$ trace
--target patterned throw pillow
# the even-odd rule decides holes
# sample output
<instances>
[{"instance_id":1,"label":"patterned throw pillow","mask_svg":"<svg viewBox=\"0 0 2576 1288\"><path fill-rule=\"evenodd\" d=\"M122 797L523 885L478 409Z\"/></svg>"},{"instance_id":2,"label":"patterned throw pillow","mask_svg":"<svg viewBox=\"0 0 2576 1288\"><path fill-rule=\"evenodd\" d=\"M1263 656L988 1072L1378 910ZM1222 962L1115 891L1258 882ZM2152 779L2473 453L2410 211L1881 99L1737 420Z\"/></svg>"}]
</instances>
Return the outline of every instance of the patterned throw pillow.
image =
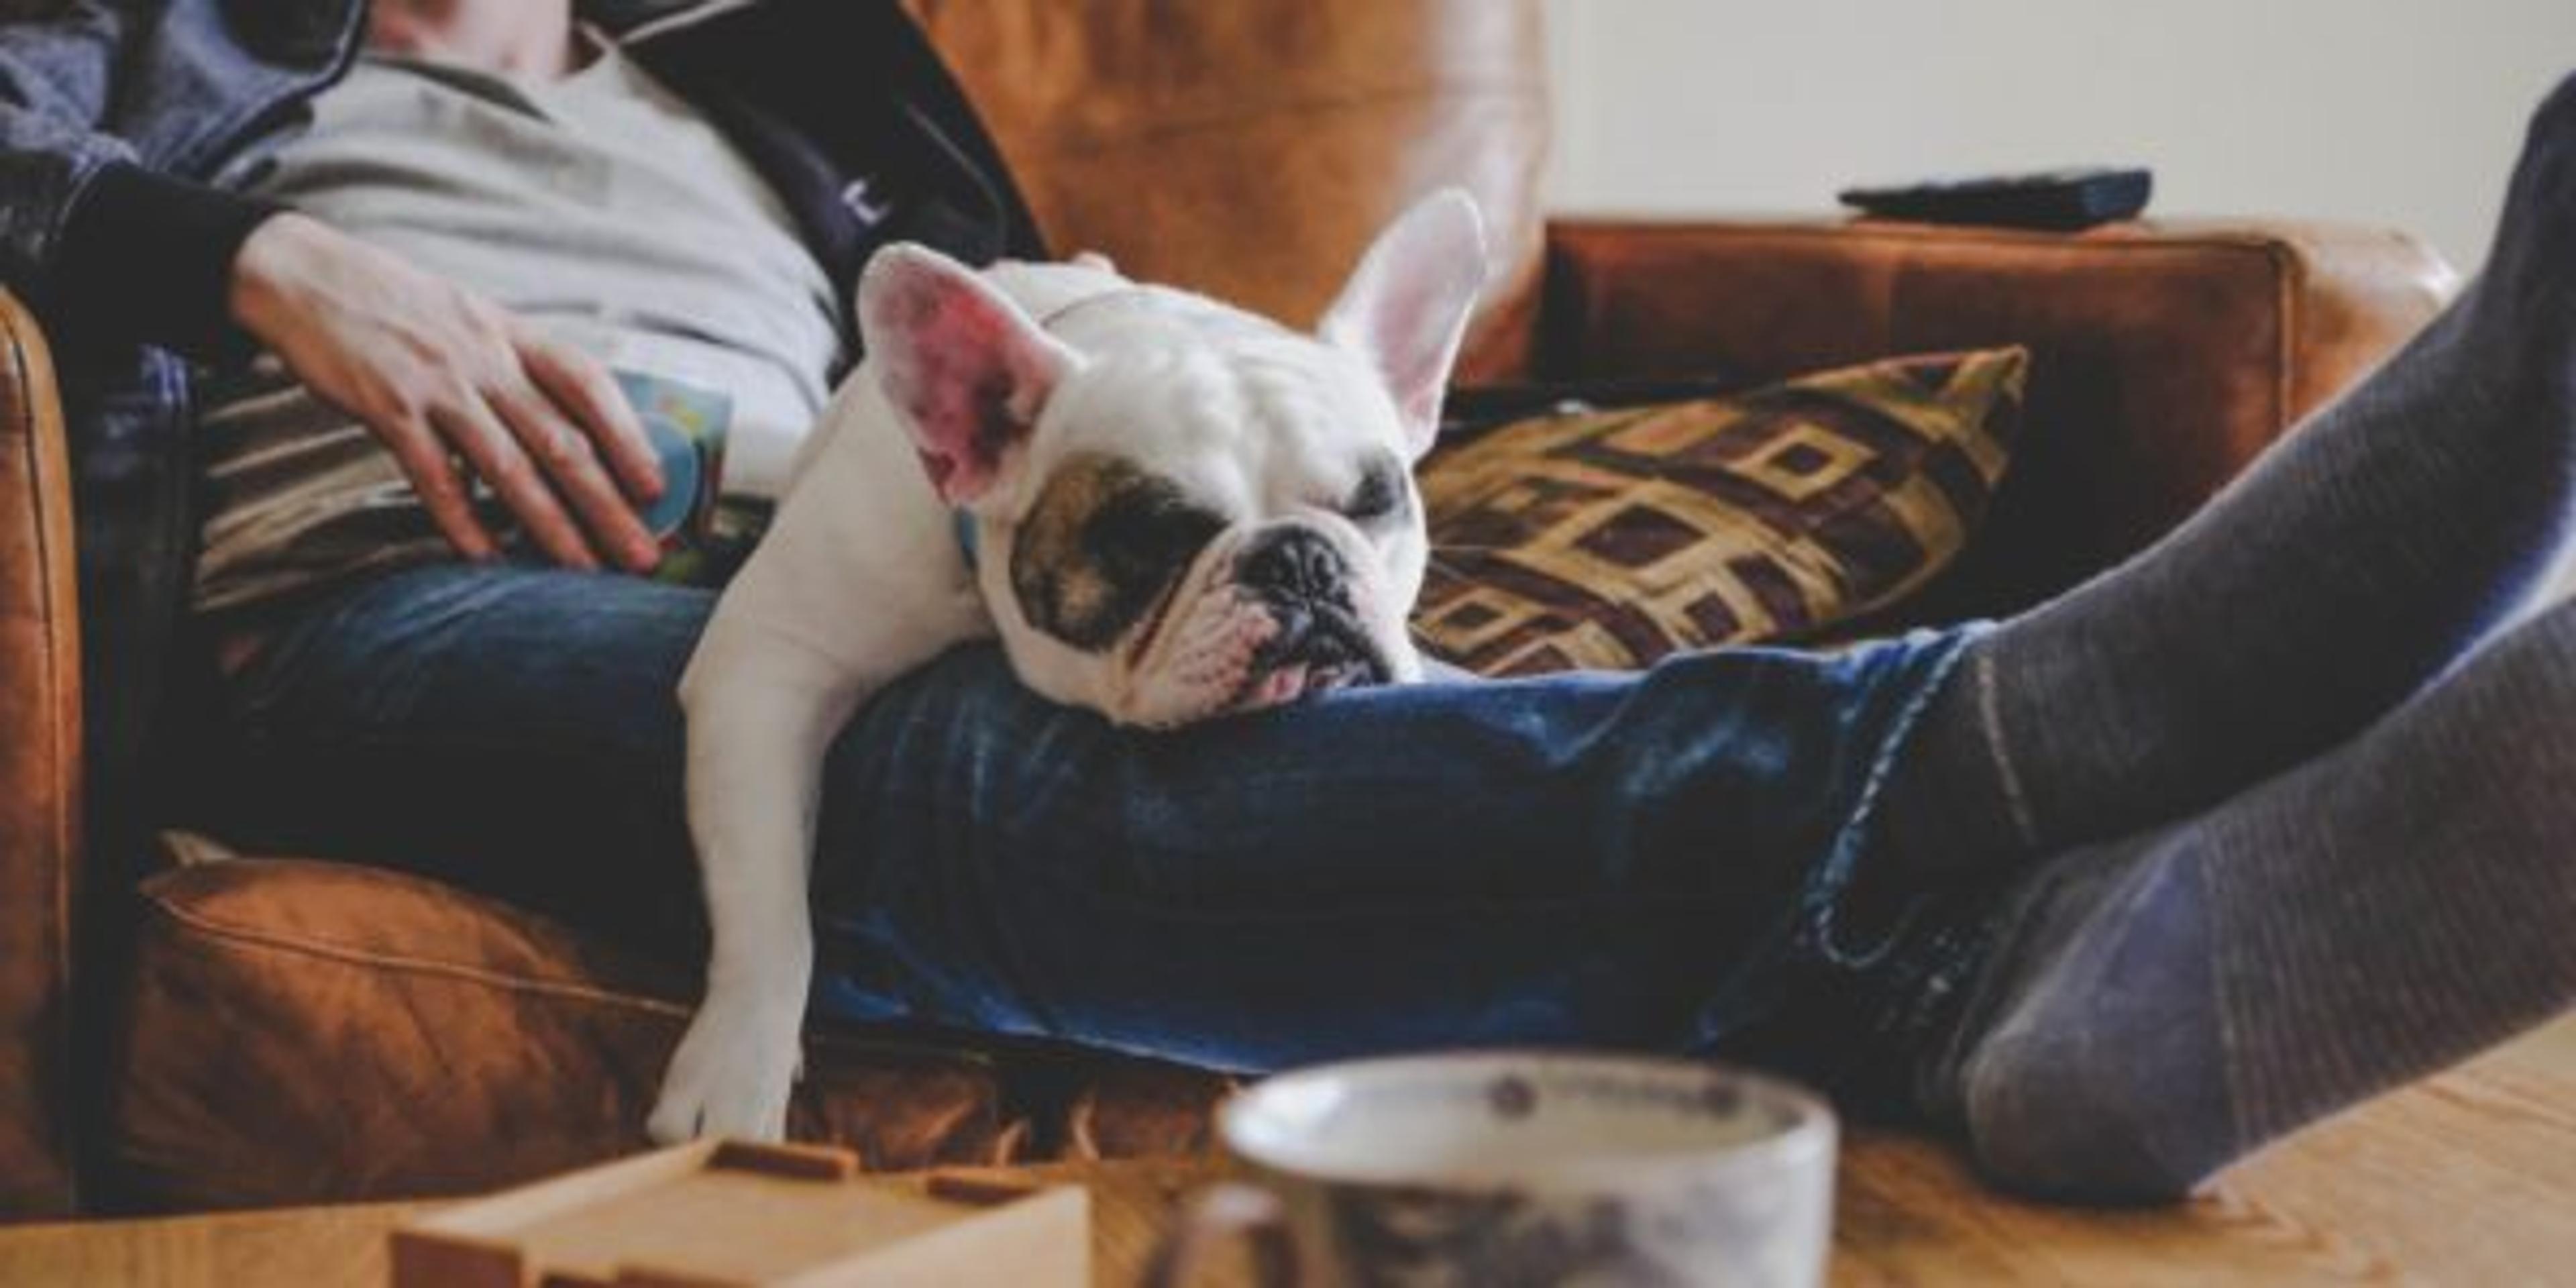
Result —
<instances>
[{"instance_id":1,"label":"patterned throw pillow","mask_svg":"<svg viewBox=\"0 0 2576 1288\"><path fill-rule=\"evenodd\" d=\"M1920 585L1957 555L1984 514L2019 427L2028 353L2010 349L1890 359L1735 394L1647 406L1551 415L1512 422L1427 461L1420 479L1431 523L1432 565L1413 625L1429 653L1487 675L1642 666L1676 648L1797 639L1887 604Z\"/></svg>"}]
</instances>

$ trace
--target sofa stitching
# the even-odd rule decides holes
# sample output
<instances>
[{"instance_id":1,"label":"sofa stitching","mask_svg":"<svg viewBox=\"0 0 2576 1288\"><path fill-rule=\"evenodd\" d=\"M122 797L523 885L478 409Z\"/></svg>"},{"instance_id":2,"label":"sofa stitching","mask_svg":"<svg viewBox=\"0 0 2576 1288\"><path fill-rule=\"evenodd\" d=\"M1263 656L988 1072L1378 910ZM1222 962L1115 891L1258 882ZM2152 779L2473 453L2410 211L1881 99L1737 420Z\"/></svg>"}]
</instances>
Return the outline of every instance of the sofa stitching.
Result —
<instances>
[{"instance_id":1,"label":"sofa stitching","mask_svg":"<svg viewBox=\"0 0 2576 1288\"><path fill-rule=\"evenodd\" d=\"M46 911L41 928L43 958L52 976L46 991L58 1004L45 1008L50 1020L37 1021L51 1031L50 1082L63 1089L74 1085L76 1071L69 1000L73 965L71 958L72 867L78 863L72 804L56 791L53 815L46 826L55 862L41 865L49 887L39 896ZM50 545L38 438L40 430L36 361L29 345L41 343L41 334L34 332L21 305L13 299L0 299L0 331L5 331L9 387L18 393L10 402L11 432L28 458L29 472L39 507L32 517L38 566L49 591L55 591L55 552ZM61 686L63 660L56 614L42 611L25 615L42 626L37 640L46 694L54 694ZM71 760L59 708L47 716L49 772L59 784ZM47 607L59 607L48 594Z\"/></svg>"},{"instance_id":2,"label":"sofa stitching","mask_svg":"<svg viewBox=\"0 0 2576 1288\"><path fill-rule=\"evenodd\" d=\"M2276 350L2273 395L2275 400L2270 426L2275 435L2286 429L2297 398L2294 375L2297 366L2302 310L2301 260L2280 243L2270 243L2261 245L2274 272L2276 304Z\"/></svg>"},{"instance_id":3,"label":"sofa stitching","mask_svg":"<svg viewBox=\"0 0 2576 1288\"><path fill-rule=\"evenodd\" d=\"M692 1011L687 1005L565 981L518 976L476 967L401 954L384 953L331 942L250 929L177 907L166 899L155 897L150 901L157 912L193 930L218 938L284 953L316 957L348 964L478 983L511 992L549 995L651 1012L685 1020Z\"/></svg>"},{"instance_id":4,"label":"sofa stitching","mask_svg":"<svg viewBox=\"0 0 2576 1288\"><path fill-rule=\"evenodd\" d=\"M212 937L276 952L308 956L355 966L433 976L489 986L505 992L550 996L660 1014L684 1021L694 1014L694 1006L560 980L533 978L407 955L383 953L328 941L253 929L181 908L166 897L146 896L153 910L182 925ZM931 1056L990 1069L995 1065L990 1054L969 1049L827 1032L809 1035L806 1042L832 1048L892 1051Z\"/></svg>"},{"instance_id":5,"label":"sofa stitching","mask_svg":"<svg viewBox=\"0 0 2576 1288\"><path fill-rule=\"evenodd\" d=\"M73 971L71 931L74 915L74 882L79 861L78 804L70 792L57 792L50 830L58 861L49 899L53 914L49 935L58 978L67 986ZM47 521L51 510L39 510L34 534L41 566L46 572L49 606L56 610L42 615L47 625L41 644L48 693L62 687L68 661L59 627L64 620L76 620L76 605L61 602L69 593L56 570L65 565L50 539L56 525ZM24 392L19 408L30 458L39 455L37 397L55 391L38 389L36 363L23 338L13 337L11 379ZM62 718L58 707L47 722L50 739L51 771L58 783L75 771L77 752L71 741L79 726ZM70 1025L67 1015L64 1024L66 1050ZM48 496L41 486L36 490L40 503ZM65 503L65 497L53 497L56 508ZM41 484L42 470L31 470Z\"/></svg>"},{"instance_id":6,"label":"sofa stitching","mask_svg":"<svg viewBox=\"0 0 2576 1288\"><path fill-rule=\"evenodd\" d=\"M1814 223L1739 221L1715 226L1737 239L1768 236L1867 242L1882 245L1955 247L1984 250L2058 247L2072 250L2142 254L2216 251L2246 253L2269 258L2283 253L2287 248L2277 235L2149 227L2152 237L2096 237L2049 232L1978 229L1947 225L1879 225L1863 221ZM1685 221L1666 223L1652 219L1592 218L1577 214L1552 217L1551 224L1577 236L1696 238L1707 234L1712 225Z\"/></svg>"}]
</instances>

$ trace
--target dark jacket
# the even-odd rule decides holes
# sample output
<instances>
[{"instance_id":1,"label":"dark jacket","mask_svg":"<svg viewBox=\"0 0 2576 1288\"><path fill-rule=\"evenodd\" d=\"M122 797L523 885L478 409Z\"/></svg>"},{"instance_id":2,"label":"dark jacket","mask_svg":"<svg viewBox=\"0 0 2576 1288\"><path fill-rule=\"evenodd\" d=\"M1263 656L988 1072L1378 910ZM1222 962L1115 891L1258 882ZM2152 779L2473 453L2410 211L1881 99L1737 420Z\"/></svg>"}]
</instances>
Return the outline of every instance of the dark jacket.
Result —
<instances>
[{"instance_id":1,"label":"dark jacket","mask_svg":"<svg viewBox=\"0 0 2576 1288\"><path fill-rule=\"evenodd\" d=\"M196 687L198 650L176 644L196 540L189 386L194 369L248 354L225 309L231 259L244 237L271 208L203 185L226 159L296 120L311 96L344 73L363 36L363 0L0 0L0 13L41 13L0 22L0 280L27 300L54 339L65 397L75 488L94 843L125 852L148 825L150 752ZM972 112L925 41L891 0L602 0L583 13L619 37L635 58L709 115L779 190L824 266L847 293L867 253L888 239L924 240L971 262L1041 251L1034 225Z\"/></svg>"}]
</instances>

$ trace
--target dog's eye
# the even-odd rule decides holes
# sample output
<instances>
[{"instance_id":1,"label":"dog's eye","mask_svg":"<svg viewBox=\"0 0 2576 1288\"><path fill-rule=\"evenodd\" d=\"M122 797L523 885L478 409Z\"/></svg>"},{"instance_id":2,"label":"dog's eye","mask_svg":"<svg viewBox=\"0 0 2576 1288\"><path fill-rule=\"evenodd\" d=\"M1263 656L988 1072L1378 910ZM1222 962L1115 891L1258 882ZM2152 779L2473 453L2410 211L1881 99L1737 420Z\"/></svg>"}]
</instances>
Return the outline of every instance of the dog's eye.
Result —
<instances>
[{"instance_id":1,"label":"dog's eye","mask_svg":"<svg viewBox=\"0 0 2576 1288\"><path fill-rule=\"evenodd\" d=\"M1159 488L1141 488L1100 511L1090 523L1086 540L1098 556L1122 572L1163 571L1193 555L1225 527L1221 519Z\"/></svg>"},{"instance_id":2,"label":"dog's eye","mask_svg":"<svg viewBox=\"0 0 2576 1288\"><path fill-rule=\"evenodd\" d=\"M1340 508L1343 515L1357 524L1367 525L1395 514L1407 499L1401 468L1383 459L1366 469L1357 487Z\"/></svg>"}]
</instances>

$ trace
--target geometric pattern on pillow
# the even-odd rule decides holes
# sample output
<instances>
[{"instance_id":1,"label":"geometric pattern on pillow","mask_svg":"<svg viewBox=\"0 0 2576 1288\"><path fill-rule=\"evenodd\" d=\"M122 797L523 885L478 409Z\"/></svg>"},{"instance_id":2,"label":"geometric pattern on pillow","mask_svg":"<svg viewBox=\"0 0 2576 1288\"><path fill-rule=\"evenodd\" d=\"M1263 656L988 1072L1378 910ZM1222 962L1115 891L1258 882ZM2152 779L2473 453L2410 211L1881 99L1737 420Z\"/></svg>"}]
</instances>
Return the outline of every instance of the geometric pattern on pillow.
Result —
<instances>
[{"instance_id":1,"label":"geometric pattern on pillow","mask_svg":"<svg viewBox=\"0 0 2576 1288\"><path fill-rule=\"evenodd\" d=\"M1427 461L1419 478L1431 526L1432 562L1413 627L1429 653L1486 675L1527 674L1572 668L1638 668L1677 648L1794 640L1884 606L1920 585L1954 559L1984 516L2020 426L2029 355L2020 347L1883 360L1732 394L1657 405L1545 415L1508 423Z\"/></svg>"}]
</instances>

